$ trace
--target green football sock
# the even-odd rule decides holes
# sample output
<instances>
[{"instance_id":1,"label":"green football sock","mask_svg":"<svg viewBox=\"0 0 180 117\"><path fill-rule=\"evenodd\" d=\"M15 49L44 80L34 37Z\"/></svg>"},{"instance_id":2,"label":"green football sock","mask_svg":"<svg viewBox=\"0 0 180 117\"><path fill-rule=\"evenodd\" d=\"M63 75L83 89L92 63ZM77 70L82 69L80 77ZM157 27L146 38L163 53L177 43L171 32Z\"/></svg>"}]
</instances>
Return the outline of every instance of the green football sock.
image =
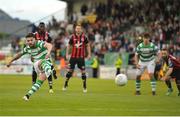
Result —
<instances>
[{"instance_id":1,"label":"green football sock","mask_svg":"<svg viewBox=\"0 0 180 117\"><path fill-rule=\"evenodd\" d=\"M35 84L33 84L32 88L28 91L27 95L30 96L34 93L40 88L43 83L43 81L41 80L37 80Z\"/></svg>"},{"instance_id":2,"label":"green football sock","mask_svg":"<svg viewBox=\"0 0 180 117\"><path fill-rule=\"evenodd\" d=\"M142 80L136 80L136 91L140 91L141 81Z\"/></svg>"},{"instance_id":3,"label":"green football sock","mask_svg":"<svg viewBox=\"0 0 180 117\"><path fill-rule=\"evenodd\" d=\"M156 91L156 81L153 77L151 80L151 83L152 91Z\"/></svg>"}]
</instances>

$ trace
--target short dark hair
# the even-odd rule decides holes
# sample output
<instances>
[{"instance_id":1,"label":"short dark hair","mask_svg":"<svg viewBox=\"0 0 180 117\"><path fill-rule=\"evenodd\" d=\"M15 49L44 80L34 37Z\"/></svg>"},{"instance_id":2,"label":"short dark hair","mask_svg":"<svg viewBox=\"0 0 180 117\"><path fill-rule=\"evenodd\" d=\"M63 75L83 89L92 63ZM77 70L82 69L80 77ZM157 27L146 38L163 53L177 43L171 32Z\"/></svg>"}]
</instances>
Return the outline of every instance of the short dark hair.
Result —
<instances>
[{"instance_id":1,"label":"short dark hair","mask_svg":"<svg viewBox=\"0 0 180 117\"><path fill-rule=\"evenodd\" d=\"M149 39L150 38L150 34L148 33L144 33L144 36L142 37Z\"/></svg>"},{"instance_id":2,"label":"short dark hair","mask_svg":"<svg viewBox=\"0 0 180 117\"><path fill-rule=\"evenodd\" d=\"M32 37L35 38L35 35L32 33L28 33L26 36L26 38Z\"/></svg>"},{"instance_id":3,"label":"short dark hair","mask_svg":"<svg viewBox=\"0 0 180 117\"><path fill-rule=\"evenodd\" d=\"M39 25L44 25L45 27L45 23L44 22L40 22Z\"/></svg>"}]
</instances>

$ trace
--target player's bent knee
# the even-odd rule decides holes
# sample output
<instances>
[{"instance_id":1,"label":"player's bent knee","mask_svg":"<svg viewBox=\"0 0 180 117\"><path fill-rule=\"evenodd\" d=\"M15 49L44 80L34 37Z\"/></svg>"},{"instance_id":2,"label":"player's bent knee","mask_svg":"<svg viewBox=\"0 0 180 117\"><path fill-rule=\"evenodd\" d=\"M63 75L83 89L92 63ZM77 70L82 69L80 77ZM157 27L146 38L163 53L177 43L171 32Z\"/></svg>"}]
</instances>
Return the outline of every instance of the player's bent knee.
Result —
<instances>
[{"instance_id":1,"label":"player's bent knee","mask_svg":"<svg viewBox=\"0 0 180 117\"><path fill-rule=\"evenodd\" d=\"M45 81L46 80L46 76L45 73L39 73L39 80Z\"/></svg>"}]
</instances>

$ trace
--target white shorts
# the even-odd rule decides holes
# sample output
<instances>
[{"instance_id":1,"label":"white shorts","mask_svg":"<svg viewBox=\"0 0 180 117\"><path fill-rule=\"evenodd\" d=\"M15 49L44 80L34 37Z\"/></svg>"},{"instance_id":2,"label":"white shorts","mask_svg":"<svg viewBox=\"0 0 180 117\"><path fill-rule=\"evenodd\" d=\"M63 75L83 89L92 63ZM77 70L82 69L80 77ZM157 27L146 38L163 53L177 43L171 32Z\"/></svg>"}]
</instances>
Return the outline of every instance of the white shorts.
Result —
<instances>
[{"instance_id":1,"label":"white shorts","mask_svg":"<svg viewBox=\"0 0 180 117\"><path fill-rule=\"evenodd\" d=\"M37 74L45 72L40 68L40 64L41 60L36 61L33 65L35 70Z\"/></svg>"},{"instance_id":2,"label":"white shorts","mask_svg":"<svg viewBox=\"0 0 180 117\"><path fill-rule=\"evenodd\" d=\"M152 60L148 62L145 62L139 61L138 65L139 64L140 65L140 69L137 69L137 75L141 75L145 70L147 68L148 73L152 73L153 75L155 68L155 59Z\"/></svg>"}]
</instances>

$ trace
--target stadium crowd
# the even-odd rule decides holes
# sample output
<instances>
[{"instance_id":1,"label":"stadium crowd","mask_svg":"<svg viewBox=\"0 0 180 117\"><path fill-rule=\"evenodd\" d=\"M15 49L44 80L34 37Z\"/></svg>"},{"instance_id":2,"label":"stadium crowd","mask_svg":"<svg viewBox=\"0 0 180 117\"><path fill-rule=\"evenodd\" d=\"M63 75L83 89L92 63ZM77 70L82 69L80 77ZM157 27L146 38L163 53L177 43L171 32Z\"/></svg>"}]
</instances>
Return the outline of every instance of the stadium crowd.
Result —
<instances>
[{"instance_id":1,"label":"stadium crowd","mask_svg":"<svg viewBox=\"0 0 180 117\"><path fill-rule=\"evenodd\" d=\"M69 16L69 21L59 21L53 17L51 22L47 26L48 31L51 33L53 40L54 46L55 58L58 59L65 56L65 48L67 44L69 39L69 35L73 32L73 24L81 20L82 25L90 41L92 53L96 53L99 57L101 62L99 63L103 64L104 54L108 52L128 52L133 55L136 46L138 41L141 40L141 35L145 32L149 32L151 35L151 41L155 43L160 49L164 47L168 47L173 55L180 58L180 4L179 0L141 0L136 2L126 1L112 2L109 0L107 4L103 3L93 3L87 6L88 5L83 4L79 13L81 13L81 16L93 14L97 15L95 23L91 23L86 19L82 20L78 18L78 13L74 13Z\"/></svg>"}]
</instances>

